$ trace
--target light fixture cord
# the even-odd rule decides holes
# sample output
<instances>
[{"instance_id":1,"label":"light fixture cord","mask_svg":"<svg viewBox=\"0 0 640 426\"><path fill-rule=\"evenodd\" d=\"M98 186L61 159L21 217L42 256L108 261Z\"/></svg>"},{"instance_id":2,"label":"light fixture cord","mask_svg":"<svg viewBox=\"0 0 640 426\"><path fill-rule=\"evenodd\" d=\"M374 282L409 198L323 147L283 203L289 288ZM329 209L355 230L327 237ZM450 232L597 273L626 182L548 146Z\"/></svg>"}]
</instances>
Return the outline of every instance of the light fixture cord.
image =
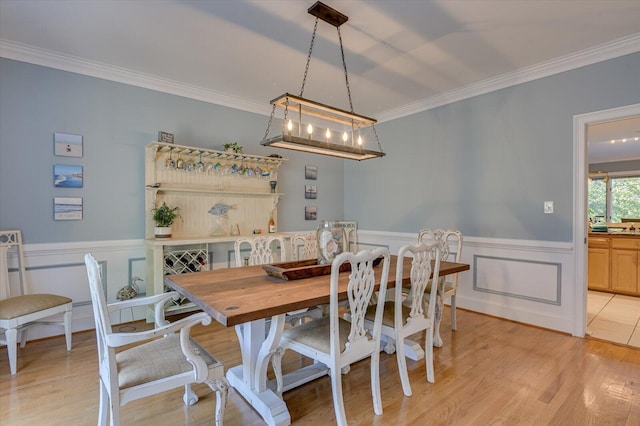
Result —
<instances>
[{"instance_id":1,"label":"light fixture cord","mask_svg":"<svg viewBox=\"0 0 640 426\"><path fill-rule=\"evenodd\" d=\"M306 65L302 83L300 93L300 97L304 96L303 95L304 90L308 72L314 44L318 23L319 18L317 16L316 18L314 28L312 36L309 50Z\"/></svg>"},{"instance_id":2,"label":"light fixture cord","mask_svg":"<svg viewBox=\"0 0 640 426\"><path fill-rule=\"evenodd\" d=\"M270 117L268 123L265 133L263 137L263 140L266 140L269 134L276 107L276 105L274 102L272 109Z\"/></svg>"},{"instance_id":3,"label":"light fixture cord","mask_svg":"<svg viewBox=\"0 0 640 426\"><path fill-rule=\"evenodd\" d=\"M346 85L348 96L349 104L351 109L350 112L354 113L354 111L351 94L350 88L346 63L344 52L342 39L340 29L338 25L337 29L339 40L342 59Z\"/></svg>"}]
</instances>

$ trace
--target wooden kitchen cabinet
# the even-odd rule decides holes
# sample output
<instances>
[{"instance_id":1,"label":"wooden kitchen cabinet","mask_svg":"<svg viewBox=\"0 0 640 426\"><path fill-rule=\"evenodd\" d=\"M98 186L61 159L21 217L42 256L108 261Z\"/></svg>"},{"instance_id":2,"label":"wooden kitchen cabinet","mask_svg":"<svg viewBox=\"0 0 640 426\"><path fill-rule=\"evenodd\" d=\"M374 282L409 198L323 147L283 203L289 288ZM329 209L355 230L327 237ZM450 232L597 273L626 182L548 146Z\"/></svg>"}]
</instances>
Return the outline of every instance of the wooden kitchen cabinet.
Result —
<instances>
[{"instance_id":1,"label":"wooden kitchen cabinet","mask_svg":"<svg viewBox=\"0 0 640 426\"><path fill-rule=\"evenodd\" d=\"M610 291L610 250L609 245L610 239L605 237L589 237L588 248L588 289L595 290Z\"/></svg>"},{"instance_id":2,"label":"wooden kitchen cabinet","mask_svg":"<svg viewBox=\"0 0 640 426\"><path fill-rule=\"evenodd\" d=\"M613 238L611 245L611 287L613 291L630 294L635 294L639 293L640 267L640 238Z\"/></svg>"}]
</instances>

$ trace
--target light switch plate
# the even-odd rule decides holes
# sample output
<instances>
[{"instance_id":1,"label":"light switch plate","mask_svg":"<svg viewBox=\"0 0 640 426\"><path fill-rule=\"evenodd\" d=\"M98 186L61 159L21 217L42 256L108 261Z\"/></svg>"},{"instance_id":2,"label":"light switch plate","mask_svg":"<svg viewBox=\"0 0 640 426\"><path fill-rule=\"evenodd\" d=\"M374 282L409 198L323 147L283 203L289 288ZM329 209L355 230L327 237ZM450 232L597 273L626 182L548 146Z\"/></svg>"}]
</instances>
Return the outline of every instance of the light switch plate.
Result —
<instances>
[{"instance_id":1,"label":"light switch plate","mask_svg":"<svg viewBox=\"0 0 640 426\"><path fill-rule=\"evenodd\" d=\"M553 213L554 210L553 201L545 201L544 204L544 212L545 214L549 214Z\"/></svg>"}]
</instances>

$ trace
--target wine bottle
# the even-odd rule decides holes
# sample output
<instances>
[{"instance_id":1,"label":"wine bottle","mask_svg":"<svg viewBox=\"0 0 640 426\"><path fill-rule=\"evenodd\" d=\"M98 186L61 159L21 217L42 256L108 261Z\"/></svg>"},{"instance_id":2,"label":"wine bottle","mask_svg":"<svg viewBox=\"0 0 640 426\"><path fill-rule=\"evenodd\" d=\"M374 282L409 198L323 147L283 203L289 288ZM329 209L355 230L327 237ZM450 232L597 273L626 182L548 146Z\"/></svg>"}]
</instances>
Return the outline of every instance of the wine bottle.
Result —
<instances>
[{"instance_id":1,"label":"wine bottle","mask_svg":"<svg viewBox=\"0 0 640 426\"><path fill-rule=\"evenodd\" d=\"M273 217L273 213L272 213L269 220L268 225L268 232L271 233L275 233L276 231L276 226L275 221Z\"/></svg>"}]
</instances>

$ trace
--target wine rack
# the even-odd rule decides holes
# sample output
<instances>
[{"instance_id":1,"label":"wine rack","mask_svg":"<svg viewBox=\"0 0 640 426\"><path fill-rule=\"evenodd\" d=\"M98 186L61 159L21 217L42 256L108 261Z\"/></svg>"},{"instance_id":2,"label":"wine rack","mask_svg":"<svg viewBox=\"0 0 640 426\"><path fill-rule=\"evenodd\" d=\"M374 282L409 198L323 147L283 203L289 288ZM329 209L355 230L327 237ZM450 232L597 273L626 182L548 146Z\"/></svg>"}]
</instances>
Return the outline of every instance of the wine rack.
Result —
<instances>
[{"instance_id":1,"label":"wine rack","mask_svg":"<svg viewBox=\"0 0 640 426\"><path fill-rule=\"evenodd\" d=\"M179 249L168 246L164 250L164 257L163 267L164 275L188 273L209 270L209 253L207 247L185 247L181 246ZM189 304L189 300L183 296L178 299L168 302L167 307L176 306L183 306ZM165 291L170 291L171 289L165 287Z\"/></svg>"}]
</instances>

